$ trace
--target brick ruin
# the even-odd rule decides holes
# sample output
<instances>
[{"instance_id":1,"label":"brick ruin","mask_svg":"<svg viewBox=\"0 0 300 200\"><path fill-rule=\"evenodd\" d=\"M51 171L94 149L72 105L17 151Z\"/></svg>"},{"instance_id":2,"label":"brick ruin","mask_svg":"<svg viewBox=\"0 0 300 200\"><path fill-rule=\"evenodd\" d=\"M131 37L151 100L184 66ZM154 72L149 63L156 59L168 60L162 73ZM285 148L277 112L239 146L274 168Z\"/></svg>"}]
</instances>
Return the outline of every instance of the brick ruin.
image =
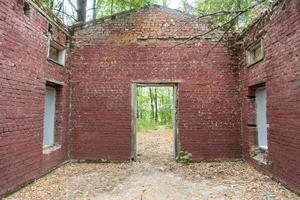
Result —
<instances>
[{"instance_id":1,"label":"brick ruin","mask_svg":"<svg viewBox=\"0 0 300 200\"><path fill-rule=\"evenodd\" d=\"M185 42L189 38L209 30L209 22L205 19L198 21L192 16L161 6L153 5L72 27L66 27L33 1L26 0L30 8L29 13L24 13L24 1L4 0L0 2L0 108L0 195L38 177L69 159L82 160L94 160L105 159L115 161L129 161L132 156L132 125L131 99L133 83L169 83L176 84L178 88L178 138L181 150L191 153L193 160L213 160L244 159L252 164L258 169L296 190L300 190L300 12L300 2L296 0L283 1L261 17L250 27L234 39L229 39L220 43L207 55L208 50L217 42L215 38L222 32L210 33L203 38ZM257 134L254 90L264 85L267 94L268 149L265 158L266 162L256 158ZM46 84L56 88L55 135L55 146L47 149L43 148L43 127ZM54 41L66 50L66 64L59 64L47 58L49 41ZM246 62L248 48L259 39L263 40L264 58L250 66Z\"/></svg>"}]
</instances>

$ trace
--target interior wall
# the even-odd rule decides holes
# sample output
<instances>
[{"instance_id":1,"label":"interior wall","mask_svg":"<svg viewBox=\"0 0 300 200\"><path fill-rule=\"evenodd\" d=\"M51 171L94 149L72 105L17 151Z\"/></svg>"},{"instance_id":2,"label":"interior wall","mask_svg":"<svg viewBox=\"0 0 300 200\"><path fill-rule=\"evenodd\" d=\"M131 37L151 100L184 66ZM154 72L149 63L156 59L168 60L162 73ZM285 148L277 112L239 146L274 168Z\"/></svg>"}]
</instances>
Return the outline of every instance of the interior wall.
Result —
<instances>
[{"instance_id":1,"label":"interior wall","mask_svg":"<svg viewBox=\"0 0 300 200\"><path fill-rule=\"evenodd\" d=\"M1 0L0 5L0 195L7 191L36 177L57 165L66 159L66 138L68 121L69 105L68 75L66 67L63 67L47 60L48 36L48 22L41 14L31 6L29 17L23 14L23 1L7 0ZM43 129L44 107L44 98L47 80L56 81L65 84L60 89L57 99L56 124L56 136L61 148L56 148L56 150L43 153ZM60 44L65 45L67 36L54 27L53 30L53 38Z\"/></svg>"},{"instance_id":2,"label":"interior wall","mask_svg":"<svg viewBox=\"0 0 300 200\"><path fill-rule=\"evenodd\" d=\"M299 146L300 140L300 59L300 2L296 0L288 0L276 7L274 12L267 15L248 31L243 39L245 43L245 48L259 38L263 38L263 45L265 56L263 60L251 66L247 66L246 59L246 54L242 55L241 70L242 96L243 98L242 107L242 114L243 148L245 159L253 164L259 169L280 180L292 188L300 190L300 150ZM267 96L267 123L269 124L268 133L268 147L267 158L268 162L265 164L252 158L251 155L251 148L257 146L257 131L255 125L255 99L251 98L250 92L251 88L261 84L265 84Z\"/></svg>"},{"instance_id":3,"label":"interior wall","mask_svg":"<svg viewBox=\"0 0 300 200\"><path fill-rule=\"evenodd\" d=\"M126 13L75 29L74 42L67 65L63 67L46 59L48 40L48 21L33 7L29 16L24 15L21 1L1 0L0 5L0 123L0 194L38 176L67 159L67 133L71 131L71 153L73 159L93 159L126 160L130 159L131 123L131 86L133 82L178 82L178 127L181 150L191 153L193 160L241 158L243 145L244 158L261 170L272 175L293 188L299 189L299 155L300 93L299 88L300 16L300 3L296 0L287 0L284 9L267 17L247 32L245 39L246 47L259 37L264 39L265 56L264 60L250 67L246 67L245 58L240 64L241 72L227 43L221 43L207 56L207 52L213 45L213 35L208 35L206 39L185 43L185 39L189 36L202 33L207 29L206 21L196 22L180 12L155 6L151 6L131 13ZM263 83L267 88L267 117L269 125L268 134L269 147L268 156L269 162L265 165L250 158L250 148L255 145L256 130L249 125L254 118L252 104L248 97L249 88ZM43 154L43 135L44 95L47 82L59 82L59 100L56 123L56 132L61 147ZM53 37L59 44L66 45L67 36L55 27ZM240 103L239 82L241 87L242 101ZM69 91L69 76L73 89ZM69 113L71 118L69 128Z\"/></svg>"},{"instance_id":4,"label":"interior wall","mask_svg":"<svg viewBox=\"0 0 300 200\"><path fill-rule=\"evenodd\" d=\"M180 12L155 6L151 6L140 10L120 15L80 27L75 30L72 52L72 76L71 80L72 84L72 124L71 153L73 159L93 159L130 160L131 132L131 84L136 81L157 82L178 82L178 115L179 121L178 126L181 150L192 153L193 160L240 158L241 154L240 116L238 84L238 70L231 57L231 53L225 43L221 43L206 57L207 52L214 44L209 38L175 47L173 46L182 43L187 36L202 33L206 30L205 21L196 23ZM191 22L185 23L186 19ZM180 27L180 32L176 31Z\"/></svg>"}]
</instances>

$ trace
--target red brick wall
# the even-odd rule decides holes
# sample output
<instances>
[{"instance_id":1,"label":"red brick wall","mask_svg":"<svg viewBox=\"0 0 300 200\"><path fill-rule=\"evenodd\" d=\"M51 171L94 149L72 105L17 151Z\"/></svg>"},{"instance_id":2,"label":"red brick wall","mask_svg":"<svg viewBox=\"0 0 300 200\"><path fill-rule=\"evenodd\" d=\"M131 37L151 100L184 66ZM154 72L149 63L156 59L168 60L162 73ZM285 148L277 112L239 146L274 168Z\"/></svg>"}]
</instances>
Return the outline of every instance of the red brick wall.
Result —
<instances>
[{"instance_id":1,"label":"red brick wall","mask_svg":"<svg viewBox=\"0 0 300 200\"><path fill-rule=\"evenodd\" d=\"M71 66L72 74L71 82L72 86L72 139L72 157L76 159L93 159L126 160L130 159L131 121L131 84L135 81L145 81L178 82L179 94L179 129L181 149L192 153L194 160L208 159L241 158L240 136L240 117L238 85L238 73L237 68L230 58L230 51L223 42L214 49L208 57L204 55L212 45L211 40L205 39L173 48L169 48L177 44L183 42L182 37L204 32L206 27L204 22L196 23L190 22L185 25L185 21L190 19L178 12L153 6L134 12L118 15L113 19L106 19L87 26L83 29L79 28L75 32ZM174 38L167 38L173 34ZM174 32L177 28L181 31Z\"/></svg>"},{"instance_id":2,"label":"red brick wall","mask_svg":"<svg viewBox=\"0 0 300 200\"><path fill-rule=\"evenodd\" d=\"M243 99L242 108L243 146L244 156L246 160L252 163L258 168L287 184L291 187L300 190L300 91L300 2L297 0L288 0L284 6L278 6L273 14L269 14L249 30L244 39L245 43L245 47L255 41L258 37L262 37L265 52L265 56L264 60L250 67L246 67L245 55L243 55L241 74L242 91ZM250 127L247 125L255 121L255 106L252 99L247 98L249 87L260 83L265 83L267 94L267 121L269 125L268 134L268 156L269 164L266 165L253 160L249 154L250 147L255 146L256 131L256 127Z\"/></svg>"},{"instance_id":3,"label":"red brick wall","mask_svg":"<svg viewBox=\"0 0 300 200\"><path fill-rule=\"evenodd\" d=\"M68 85L68 74L66 68L53 63L46 60L48 37L47 39L48 21L38 12L32 7L30 16L23 15L23 6L15 0L1 0L0 5L0 194L37 176L60 163L66 159L66 137L68 121L69 96ZM44 97L46 80L54 80L66 83L59 92L56 119L56 131L61 148L49 154L43 154L43 148L42 146L43 134ZM64 44L67 36L55 29L54 38Z\"/></svg>"},{"instance_id":4,"label":"red brick wall","mask_svg":"<svg viewBox=\"0 0 300 200\"><path fill-rule=\"evenodd\" d=\"M194 160L213 159L240 158L242 153L241 143L243 144L244 158L258 168L296 189L300 188L299 160L300 100L300 61L299 57L300 47L300 3L296 0L289 0L284 10L268 15L248 31L245 37L245 47L253 42L257 37L264 36L265 59L247 69L244 55L239 68L236 64L236 59L226 43L220 43L208 56L204 56L214 43L210 34L206 39L198 40L172 48L176 44L183 42L186 37L204 32L207 28L205 21L197 23L179 12L155 6L105 19L76 29L69 64L63 67L47 60L47 37L48 21L32 7L30 17L23 15L23 6L16 1L2 0L0 4L0 161L0 194L37 176L67 159L67 133L71 130L71 156L76 159L93 159L126 160L130 159L131 123L131 85L134 81L163 82L171 82L178 83L179 119L179 138L182 150L192 153ZM269 142L268 165L261 164L249 157L249 149L255 145L256 129L247 125L255 123L253 100L248 100L249 87L265 82L267 90L268 122L270 126L268 133ZM42 146L45 84L48 79L65 83L59 90L56 118L56 134L61 147L48 154L44 154ZM54 39L63 45L66 43L66 35L54 27ZM69 91L69 77L73 88ZM71 112L70 128L68 118Z\"/></svg>"}]
</instances>

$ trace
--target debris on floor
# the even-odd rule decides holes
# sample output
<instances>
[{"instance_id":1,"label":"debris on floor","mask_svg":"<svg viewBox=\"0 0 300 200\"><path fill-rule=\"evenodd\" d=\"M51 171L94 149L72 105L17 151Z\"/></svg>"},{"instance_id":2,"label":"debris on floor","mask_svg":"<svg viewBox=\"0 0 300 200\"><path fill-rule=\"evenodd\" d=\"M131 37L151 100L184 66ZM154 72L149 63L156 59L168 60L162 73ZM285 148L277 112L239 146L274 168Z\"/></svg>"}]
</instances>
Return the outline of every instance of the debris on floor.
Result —
<instances>
[{"instance_id":1,"label":"debris on floor","mask_svg":"<svg viewBox=\"0 0 300 200\"><path fill-rule=\"evenodd\" d=\"M164 127L157 128L159 129L137 134L137 141L138 161L125 163L70 163L61 167L17 192L6 199L11 200L15 199L26 200L69 199L121 200L127 200L132 199L137 200L178 200L187 199L191 200L214 199L265 199L269 200L284 199L298 200L300 197L285 188L280 184L274 181L269 177L261 174L248 164L242 161L220 162L178 163L174 161L173 152L173 145L172 130Z\"/></svg>"}]
</instances>

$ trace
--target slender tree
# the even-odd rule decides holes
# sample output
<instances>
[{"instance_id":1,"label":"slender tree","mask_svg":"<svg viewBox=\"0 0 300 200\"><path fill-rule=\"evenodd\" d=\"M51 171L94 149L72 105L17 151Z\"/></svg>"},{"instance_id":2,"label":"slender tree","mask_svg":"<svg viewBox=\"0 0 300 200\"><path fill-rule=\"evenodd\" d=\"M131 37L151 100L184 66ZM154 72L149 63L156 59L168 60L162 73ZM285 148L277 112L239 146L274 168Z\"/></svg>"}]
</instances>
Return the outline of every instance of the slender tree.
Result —
<instances>
[{"instance_id":1,"label":"slender tree","mask_svg":"<svg viewBox=\"0 0 300 200\"><path fill-rule=\"evenodd\" d=\"M93 11L92 9L93 13L92 16L92 20L95 20L97 15L97 6L96 8L97 4L97 0L93 0Z\"/></svg>"},{"instance_id":2,"label":"slender tree","mask_svg":"<svg viewBox=\"0 0 300 200\"><path fill-rule=\"evenodd\" d=\"M87 0L77 0L77 21L80 22L85 22L86 20L86 16L87 12L86 7L87 9Z\"/></svg>"},{"instance_id":3,"label":"slender tree","mask_svg":"<svg viewBox=\"0 0 300 200\"><path fill-rule=\"evenodd\" d=\"M138 120L140 117L140 110L139 101L136 101L136 104L137 116L136 116ZM136 95L137 99L139 99L139 90L141 89L137 88L136 92L138 93Z\"/></svg>"},{"instance_id":4,"label":"slender tree","mask_svg":"<svg viewBox=\"0 0 300 200\"><path fill-rule=\"evenodd\" d=\"M158 122L158 102L157 99L158 101L157 96L157 88L154 88L154 97L155 111L155 121Z\"/></svg>"},{"instance_id":5,"label":"slender tree","mask_svg":"<svg viewBox=\"0 0 300 200\"><path fill-rule=\"evenodd\" d=\"M163 6L167 6L167 0L163 0Z\"/></svg>"},{"instance_id":6,"label":"slender tree","mask_svg":"<svg viewBox=\"0 0 300 200\"><path fill-rule=\"evenodd\" d=\"M155 118L155 116L154 111L155 113L154 108L154 103L153 92L151 87L149 87L149 94L150 98L151 110L151 119L154 120Z\"/></svg>"}]
</instances>

